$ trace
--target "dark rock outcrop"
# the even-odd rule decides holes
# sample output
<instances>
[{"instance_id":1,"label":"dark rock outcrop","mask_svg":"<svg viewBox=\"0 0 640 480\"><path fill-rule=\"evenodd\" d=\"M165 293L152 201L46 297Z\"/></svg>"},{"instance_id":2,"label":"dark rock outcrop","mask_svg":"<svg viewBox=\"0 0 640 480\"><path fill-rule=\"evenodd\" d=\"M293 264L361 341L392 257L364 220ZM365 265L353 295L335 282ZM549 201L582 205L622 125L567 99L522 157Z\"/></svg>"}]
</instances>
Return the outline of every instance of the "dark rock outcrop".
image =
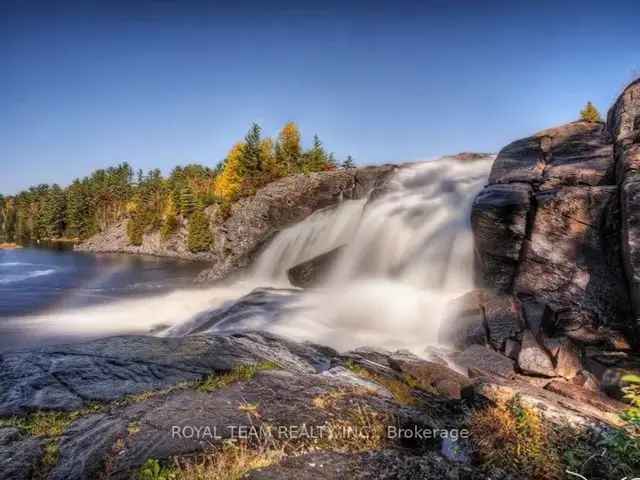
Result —
<instances>
[{"instance_id":1,"label":"dark rock outcrop","mask_svg":"<svg viewBox=\"0 0 640 480\"><path fill-rule=\"evenodd\" d=\"M608 114L608 129L614 141L617 166L616 171L617 182L620 191L621 213L622 221L621 238L624 266L633 304L634 315L637 323L640 316L640 166L640 78L627 87L610 110Z\"/></svg>"},{"instance_id":2,"label":"dark rock outcrop","mask_svg":"<svg viewBox=\"0 0 640 480\"><path fill-rule=\"evenodd\" d=\"M326 278L340 257L345 248L344 244L327 252L294 266L287 271L287 275L290 282L293 286L304 288L316 286L322 283Z\"/></svg>"},{"instance_id":3,"label":"dark rock outcrop","mask_svg":"<svg viewBox=\"0 0 640 480\"><path fill-rule=\"evenodd\" d=\"M481 276L489 287L527 297L550 306L560 314L555 320L572 330L577 324L595 326L624 322L628 317L626 285L621 275L622 269L618 245L619 219L613 148L609 134L602 123L575 122L570 124L544 131L505 147L495 161L487 186L478 196L473 206L472 221Z\"/></svg>"},{"instance_id":4,"label":"dark rock outcrop","mask_svg":"<svg viewBox=\"0 0 640 480\"><path fill-rule=\"evenodd\" d=\"M514 297L524 322L524 332L504 329L515 322L499 322L492 328L486 297L478 301L487 331L487 345L511 358L517 358L519 371L528 375L564 378L551 382L552 388L569 394L576 385L588 391L600 389L620 399L622 375L640 371L631 352L640 339L640 192L640 83L640 79L627 87L609 112L607 124L581 121L546 130L506 146L496 157L487 185L473 202L471 218L476 250L478 277L487 291L496 291L495 299ZM467 334L466 319L458 316L458 335ZM456 338L455 330L448 338Z\"/></svg>"},{"instance_id":5,"label":"dark rock outcrop","mask_svg":"<svg viewBox=\"0 0 640 480\"><path fill-rule=\"evenodd\" d=\"M313 372L320 366L326 366L331 350L288 341L265 333L258 335L249 333L226 336L190 336L179 338L162 338L143 336L131 336L113 337L82 344L59 347L47 347L37 350L2 354L0 373L0 416L19 415L42 409L75 410L88 406L93 402L109 402L125 396L165 388L181 382L199 380L209 374L229 370L238 365L263 361L272 361L298 371Z\"/></svg>"},{"instance_id":6,"label":"dark rock outcrop","mask_svg":"<svg viewBox=\"0 0 640 480\"><path fill-rule=\"evenodd\" d=\"M613 425L622 405L578 386L551 383L547 391L517 380L510 360L487 347L472 345L456 359L469 366L473 379L451 369L442 362L430 362L405 351L393 352L364 348L340 355L327 347L293 342L262 332L229 335L200 335L182 338L114 337L79 345L52 347L3 355L0 373L0 422L6 422L6 415L22 415L38 410L41 422L60 411L76 410L58 432L33 432L0 424L0 480L46 478L50 480L123 479L137 478L138 469L150 458L169 463L173 457L184 460L220 448L230 440L240 442L244 439L282 442L291 447L305 448L305 455L288 456L268 467L250 472L246 478L376 478L394 472L402 478L443 477L453 472L466 478L495 478L473 461L472 444L465 437L398 435L392 432L460 432L468 424L470 412L501 396L523 394L523 399L561 425L579 425L597 430ZM233 368L245 368L250 364L261 364L267 359L271 364L251 375L233 377ZM331 426L341 435L353 428L355 437L324 437ZM224 374L232 376L226 383L208 383ZM57 454L45 458L46 448Z\"/></svg>"}]
</instances>

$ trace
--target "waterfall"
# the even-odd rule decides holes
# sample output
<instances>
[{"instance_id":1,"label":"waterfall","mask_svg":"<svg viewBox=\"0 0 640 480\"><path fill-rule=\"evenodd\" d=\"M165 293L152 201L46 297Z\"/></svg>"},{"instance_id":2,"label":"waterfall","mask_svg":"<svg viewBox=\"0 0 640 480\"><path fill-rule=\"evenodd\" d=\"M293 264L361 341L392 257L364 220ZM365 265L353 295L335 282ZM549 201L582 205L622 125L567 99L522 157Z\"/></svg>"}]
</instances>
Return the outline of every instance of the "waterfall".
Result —
<instances>
[{"instance_id":1,"label":"waterfall","mask_svg":"<svg viewBox=\"0 0 640 480\"><path fill-rule=\"evenodd\" d=\"M283 284L289 267L342 245L346 245L324 285L304 292L299 299L298 308L263 326L275 333L330 345L340 349L363 345L403 348L418 350L430 343L436 343L439 319L443 308L452 297L473 288L473 240L469 222L472 200L484 185L493 159L489 158L470 162L448 159L413 164L399 169L384 195L371 199L344 202L335 208L317 213L278 234L257 260L255 272L263 276L269 274L274 283Z\"/></svg>"},{"instance_id":2,"label":"waterfall","mask_svg":"<svg viewBox=\"0 0 640 480\"><path fill-rule=\"evenodd\" d=\"M484 185L493 159L466 161L443 159L401 166L383 191L358 200L344 200L334 207L315 212L303 221L279 232L264 249L245 278L232 283L194 289L177 290L167 295L135 299L20 319L20 324L51 336L77 334L87 337L121 333L146 333L153 331L166 336L176 336L206 332L216 333L262 329L298 340L306 340L344 350L366 345L391 349L404 347L420 354L426 345L436 343L441 311L451 297L473 288L473 244L469 221L472 200ZM333 270L320 287L304 290L292 289L286 274L288 268L343 245Z\"/></svg>"}]
</instances>

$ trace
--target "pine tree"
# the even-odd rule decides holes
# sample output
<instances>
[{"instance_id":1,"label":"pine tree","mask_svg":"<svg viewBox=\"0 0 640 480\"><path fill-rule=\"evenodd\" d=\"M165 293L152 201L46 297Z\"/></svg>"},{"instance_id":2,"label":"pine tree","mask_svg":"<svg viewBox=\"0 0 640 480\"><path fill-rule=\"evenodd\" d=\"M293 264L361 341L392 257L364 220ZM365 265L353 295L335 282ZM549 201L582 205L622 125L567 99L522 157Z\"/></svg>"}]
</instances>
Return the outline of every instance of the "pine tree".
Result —
<instances>
[{"instance_id":1,"label":"pine tree","mask_svg":"<svg viewBox=\"0 0 640 480\"><path fill-rule=\"evenodd\" d=\"M197 210L191 217L189 221L187 243L188 250L194 253L205 252L210 250L213 244L213 237L209 225L209 220L206 214L202 210Z\"/></svg>"},{"instance_id":2,"label":"pine tree","mask_svg":"<svg viewBox=\"0 0 640 480\"><path fill-rule=\"evenodd\" d=\"M197 205L195 197L191 188L189 185L185 185L181 190L180 199L180 211L184 217L189 217L195 210Z\"/></svg>"},{"instance_id":3,"label":"pine tree","mask_svg":"<svg viewBox=\"0 0 640 480\"><path fill-rule=\"evenodd\" d=\"M328 156L323 147L318 135L314 135L313 144L312 148L305 154L305 159L303 169L305 173L321 171L326 169L328 164Z\"/></svg>"},{"instance_id":4,"label":"pine tree","mask_svg":"<svg viewBox=\"0 0 640 480\"><path fill-rule=\"evenodd\" d=\"M346 159L342 164L342 168L346 169L350 169L355 168L355 164L353 159L351 155L348 155Z\"/></svg>"},{"instance_id":5,"label":"pine tree","mask_svg":"<svg viewBox=\"0 0 640 480\"><path fill-rule=\"evenodd\" d=\"M580 112L581 116L581 120L589 122L601 122L602 120L599 112L593 104L589 101L583 110Z\"/></svg>"},{"instance_id":6,"label":"pine tree","mask_svg":"<svg viewBox=\"0 0 640 480\"><path fill-rule=\"evenodd\" d=\"M130 245L138 246L142 245L144 236L144 222L137 216L135 215L129 219L127 223L127 234Z\"/></svg>"},{"instance_id":7,"label":"pine tree","mask_svg":"<svg viewBox=\"0 0 640 480\"><path fill-rule=\"evenodd\" d=\"M249 131L245 137L245 144L239 171L242 176L247 179L252 179L259 176L263 169L261 155L261 129L259 125L255 123L253 123Z\"/></svg>"},{"instance_id":8,"label":"pine tree","mask_svg":"<svg viewBox=\"0 0 640 480\"><path fill-rule=\"evenodd\" d=\"M43 199L42 214L42 219L44 231L44 236L51 239L61 238L65 230L65 221L67 205L66 196L64 192L59 186L54 184Z\"/></svg>"},{"instance_id":9,"label":"pine tree","mask_svg":"<svg viewBox=\"0 0 640 480\"><path fill-rule=\"evenodd\" d=\"M302 172L301 159L301 138L300 133L296 124L292 122L287 122L279 134L276 149L276 161L283 172L287 175Z\"/></svg>"}]
</instances>

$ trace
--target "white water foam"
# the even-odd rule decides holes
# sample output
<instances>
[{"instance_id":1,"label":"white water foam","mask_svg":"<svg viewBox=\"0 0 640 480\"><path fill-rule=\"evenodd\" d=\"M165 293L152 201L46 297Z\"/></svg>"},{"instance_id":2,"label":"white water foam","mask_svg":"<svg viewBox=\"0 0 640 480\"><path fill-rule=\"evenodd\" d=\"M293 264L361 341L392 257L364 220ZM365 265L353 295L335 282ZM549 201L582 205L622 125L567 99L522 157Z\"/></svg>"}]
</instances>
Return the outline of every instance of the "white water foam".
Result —
<instances>
[{"instance_id":1,"label":"white water foam","mask_svg":"<svg viewBox=\"0 0 640 480\"><path fill-rule=\"evenodd\" d=\"M247 279L230 285L174 291L170 294L46 314L20 320L50 334L102 335L120 333L145 333L163 326L171 327L164 334L186 334L194 318L206 317L205 312L218 310L258 287L288 287L286 272L291 266L342 245L347 245L326 284L298 295L295 300L296 308L289 308L281 315L273 315L268 304L262 305L253 318L244 318L235 327L267 330L299 340L307 340L332 346L340 350L366 345L388 348L407 348L420 353L426 345L435 343L440 314L448 299L473 287L472 269L473 245L469 222L471 201L484 184L493 158L469 162L446 159L409 165L400 169L393 179L388 193L374 200L345 201L337 207L315 213L302 222L280 232L264 250ZM225 322L207 331L228 331L235 326ZM272 308L281 308L282 301L276 301Z\"/></svg>"},{"instance_id":2,"label":"white water foam","mask_svg":"<svg viewBox=\"0 0 640 480\"><path fill-rule=\"evenodd\" d=\"M0 275L0 285L4 285L16 283L35 278L50 275L55 273L57 269L44 269L42 270L37 270L30 272L18 274L6 274Z\"/></svg>"}]
</instances>

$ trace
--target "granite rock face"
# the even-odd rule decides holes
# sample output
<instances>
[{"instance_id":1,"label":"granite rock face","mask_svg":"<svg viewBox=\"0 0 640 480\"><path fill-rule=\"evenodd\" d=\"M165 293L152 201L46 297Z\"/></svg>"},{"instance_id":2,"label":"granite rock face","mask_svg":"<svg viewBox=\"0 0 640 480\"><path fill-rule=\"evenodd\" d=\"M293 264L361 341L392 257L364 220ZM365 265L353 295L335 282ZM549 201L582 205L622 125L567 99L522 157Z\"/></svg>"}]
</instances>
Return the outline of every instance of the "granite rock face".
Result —
<instances>
[{"instance_id":1,"label":"granite rock face","mask_svg":"<svg viewBox=\"0 0 640 480\"><path fill-rule=\"evenodd\" d=\"M486 328L486 345L518 361L517 371L526 375L563 378L552 382L555 390L569 394L575 384L588 391L601 389L614 396L620 397L620 378L625 373L638 373L634 351L640 340L640 117L640 79L626 88L609 112L607 123L578 121L546 130L507 145L497 156L486 187L479 193L472 206L471 222L475 241L477 274L487 293L476 302L484 317L482 325ZM493 333L486 299L490 294L497 298L515 298L525 327L510 331L498 328L505 335ZM449 339L468 331L461 316L446 321L449 326L461 325L448 334Z\"/></svg>"},{"instance_id":2,"label":"granite rock face","mask_svg":"<svg viewBox=\"0 0 640 480\"><path fill-rule=\"evenodd\" d=\"M265 333L257 334L248 333L224 336L197 335L184 337L161 338L145 336L129 336L113 337L82 344L5 353L0 359L0 416L22 415L42 409L75 410L88 406L93 402L109 402L127 395L139 394L149 390L163 389L181 382L197 381L210 374L227 371L238 365L272 361L296 371L310 372L327 363L332 354L332 350L293 342Z\"/></svg>"},{"instance_id":3,"label":"granite rock face","mask_svg":"<svg viewBox=\"0 0 640 480\"><path fill-rule=\"evenodd\" d=\"M208 207L206 212L210 219L210 227L215 241L211 251L195 254L188 251L186 244L188 221L183 221L176 233L167 240L162 240L159 232L145 234L142 246L129 246L125 220L94 236L76 248L80 250L98 252L117 252L174 257L208 262L211 266L199 276L200 281L215 281L247 266L262 246L277 232L304 219L315 211L335 205L345 199L357 199L366 196L370 191L381 188L395 171L397 167L392 165L379 166L318 172L307 175L300 174L280 179L261 188L255 195L241 199L233 204L229 213L220 218L217 206Z\"/></svg>"},{"instance_id":4,"label":"granite rock face","mask_svg":"<svg viewBox=\"0 0 640 480\"><path fill-rule=\"evenodd\" d=\"M615 183L615 158L611 137L604 124L580 121L547 130L509 145L500 152L491 171L488 185L478 196L473 204L472 221L481 278L488 287L531 299L552 307L554 312L562 312L559 322L571 327L578 324L596 327L627 322L629 317L627 288L620 259L620 211L618 203L618 189Z\"/></svg>"},{"instance_id":5,"label":"granite rock face","mask_svg":"<svg viewBox=\"0 0 640 480\"><path fill-rule=\"evenodd\" d=\"M614 141L616 162L616 175L620 193L622 225L621 232L621 239L624 267L629 285L634 314L637 324L640 313L640 161L640 79L628 86L608 113L608 129Z\"/></svg>"}]
</instances>

